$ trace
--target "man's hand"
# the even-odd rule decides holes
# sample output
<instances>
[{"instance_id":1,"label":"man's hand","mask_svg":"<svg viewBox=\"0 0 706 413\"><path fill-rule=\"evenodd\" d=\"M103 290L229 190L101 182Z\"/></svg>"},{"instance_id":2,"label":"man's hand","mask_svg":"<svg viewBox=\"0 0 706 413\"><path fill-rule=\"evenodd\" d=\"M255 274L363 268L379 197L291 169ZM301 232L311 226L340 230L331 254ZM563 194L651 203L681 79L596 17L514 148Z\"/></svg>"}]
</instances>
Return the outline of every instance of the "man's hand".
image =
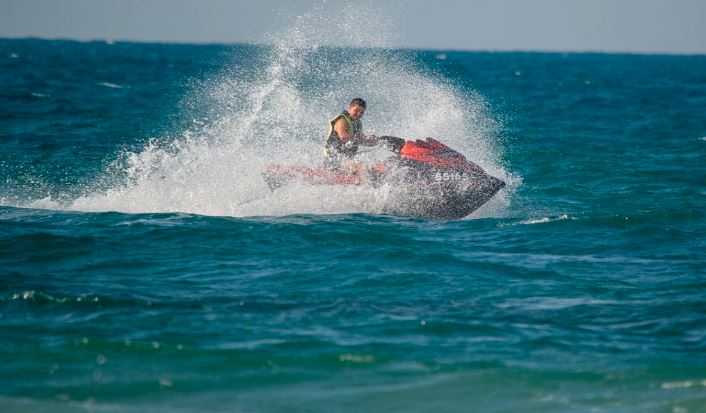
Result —
<instances>
[{"instance_id":1,"label":"man's hand","mask_svg":"<svg viewBox=\"0 0 706 413\"><path fill-rule=\"evenodd\" d=\"M377 144L378 142L378 137L375 135L364 135L363 140L363 144L367 146L373 146Z\"/></svg>"}]
</instances>

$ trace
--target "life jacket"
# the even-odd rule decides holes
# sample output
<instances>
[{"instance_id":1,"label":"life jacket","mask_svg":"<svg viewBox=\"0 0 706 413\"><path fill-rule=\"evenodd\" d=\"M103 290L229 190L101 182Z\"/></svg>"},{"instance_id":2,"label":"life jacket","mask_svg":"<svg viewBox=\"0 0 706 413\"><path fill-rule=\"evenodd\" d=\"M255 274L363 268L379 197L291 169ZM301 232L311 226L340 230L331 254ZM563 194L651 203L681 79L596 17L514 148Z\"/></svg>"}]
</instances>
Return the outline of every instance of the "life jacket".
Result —
<instances>
[{"instance_id":1,"label":"life jacket","mask_svg":"<svg viewBox=\"0 0 706 413\"><path fill-rule=\"evenodd\" d=\"M362 121L351 118L351 117L347 111L343 111L331 120L330 122L328 135L324 146L323 155L325 159L332 158L340 158L341 156L352 157L357 153L359 144L359 137L362 131ZM340 139L334 128L335 124L341 117L347 122L348 130L354 137L354 139L345 142Z\"/></svg>"}]
</instances>

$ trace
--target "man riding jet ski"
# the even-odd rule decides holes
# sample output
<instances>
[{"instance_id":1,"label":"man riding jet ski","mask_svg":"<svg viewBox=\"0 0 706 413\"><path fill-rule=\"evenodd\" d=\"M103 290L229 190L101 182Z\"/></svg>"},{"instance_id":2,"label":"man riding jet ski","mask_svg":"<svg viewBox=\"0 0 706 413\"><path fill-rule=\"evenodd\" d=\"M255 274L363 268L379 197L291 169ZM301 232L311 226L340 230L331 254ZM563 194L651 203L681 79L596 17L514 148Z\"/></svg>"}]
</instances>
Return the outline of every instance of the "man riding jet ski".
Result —
<instances>
[{"instance_id":1,"label":"man riding jet ski","mask_svg":"<svg viewBox=\"0 0 706 413\"><path fill-rule=\"evenodd\" d=\"M377 144L379 139L374 135L365 135L363 132L362 120L366 107L366 102L361 98L355 98L350 103L347 109L340 113L330 121L329 132L325 144L323 153L324 157L324 165L328 170L345 172L356 175L361 175L364 171L365 167L361 161L354 158L358 150L359 145L372 146Z\"/></svg>"},{"instance_id":2,"label":"man riding jet ski","mask_svg":"<svg viewBox=\"0 0 706 413\"><path fill-rule=\"evenodd\" d=\"M317 167L270 164L262 175L272 191L289 183L297 182L309 185L369 185L373 187L389 184L389 194L382 213L392 215L436 219L459 219L466 216L488 201L506 184L502 181L487 174L479 166L469 161L461 154L435 139L417 140L405 140L398 137L366 135L362 133L361 119L365 110L365 103L360 97L352 100L348 109L337 116L330 123L330 127L324 150L324 167ZM382 143L395 154L385 162L372 165L369 169L359 160L354 158L359 145L373 146L378 143Z\"/></svg>"}]
</instances>

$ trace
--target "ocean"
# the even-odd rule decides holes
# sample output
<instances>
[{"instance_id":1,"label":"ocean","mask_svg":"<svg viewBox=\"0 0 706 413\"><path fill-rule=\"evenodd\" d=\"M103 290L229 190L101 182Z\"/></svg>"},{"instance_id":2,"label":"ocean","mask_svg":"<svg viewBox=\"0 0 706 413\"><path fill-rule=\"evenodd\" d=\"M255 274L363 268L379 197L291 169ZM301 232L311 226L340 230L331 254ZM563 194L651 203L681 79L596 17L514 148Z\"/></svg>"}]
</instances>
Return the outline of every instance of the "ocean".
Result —
<instances>
[{"instance_id":1,"label":"ocean","mask_svg":"<svg viewBox=\"0 0 706 413\"><path fill-rule=\"evenodd\" d=\"M25 39L0 39L0 412L706 412L706 56L575 53L470 52L319 45L300 33L269 45L196 45ZM329 120L357 95L369 101L363 124L369 133L441 140L508 184L489 203L463 220L429 220L383 215L386 188L301 186L270 192L260 176L267 162L317 164ZM374 149L364 157L384 156Z\"/></svg>"}]
</instances>

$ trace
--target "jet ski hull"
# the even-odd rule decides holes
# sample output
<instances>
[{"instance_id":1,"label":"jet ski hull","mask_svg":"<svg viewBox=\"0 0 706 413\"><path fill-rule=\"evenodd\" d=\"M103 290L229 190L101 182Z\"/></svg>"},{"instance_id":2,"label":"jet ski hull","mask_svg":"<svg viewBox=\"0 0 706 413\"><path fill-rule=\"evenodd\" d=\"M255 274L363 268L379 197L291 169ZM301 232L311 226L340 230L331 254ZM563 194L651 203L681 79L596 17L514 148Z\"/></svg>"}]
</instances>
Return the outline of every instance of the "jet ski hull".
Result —
<instances>
[{"instance_id":1,"label":"jet ski hull","mask_svg":"<svg viewBox=\"0 0 706 413\"><path fill-rule=\"evenodd\" d=\"M451 220L464 218L489 201L506 184L501 180L484 173L480 173L462 182L435 182L425 185L405 184L394 187L388 203L383 209L384 214L390 215L430 219Z\"/></svg>"},{"instance_id":2,"label":"jet ski hull","mask_svg":"<svg viewBox=\"0 0 706 413\"><path fill-rule=\"evenodd\" d=\"M445 174L431 170L421 173L409 173L404 178L379 176L374 175L366 180L359 176L336 173L322 168L277 165L273 164L263 174L263 178L272 191L294 182L309 185L355 186L366 185L377 187L384 183L389 189L388 200L382 211L385 215L447 220L460 219L470 214L487 202L505 186L504 182L483 172L476 172L461 174Z\"/></svg>"},{"instance_id":3,"label":"jet ski hull","mask_svg":"<svg viewBox=\"0 0 706 413\"><path fill-rule=\"evenodd\" d=\"M398 138L391 137L398 146L394 149L398 156L391 158L387 163L374 165L366 176L351 175L319 167L293 166L270 164L263 174L263 178L272 191L292 182L297 182L309 185L357 186L362 185L377 187L384 185L389 189L388 200L381 211L385 214L399 216L446 220L460 219L470 214L487 202L506 185L503 181L489 175L477 165L467 160L464 156L438 141L428 138L424 141L404 141Z\"/></svg>"}]
</instances>

